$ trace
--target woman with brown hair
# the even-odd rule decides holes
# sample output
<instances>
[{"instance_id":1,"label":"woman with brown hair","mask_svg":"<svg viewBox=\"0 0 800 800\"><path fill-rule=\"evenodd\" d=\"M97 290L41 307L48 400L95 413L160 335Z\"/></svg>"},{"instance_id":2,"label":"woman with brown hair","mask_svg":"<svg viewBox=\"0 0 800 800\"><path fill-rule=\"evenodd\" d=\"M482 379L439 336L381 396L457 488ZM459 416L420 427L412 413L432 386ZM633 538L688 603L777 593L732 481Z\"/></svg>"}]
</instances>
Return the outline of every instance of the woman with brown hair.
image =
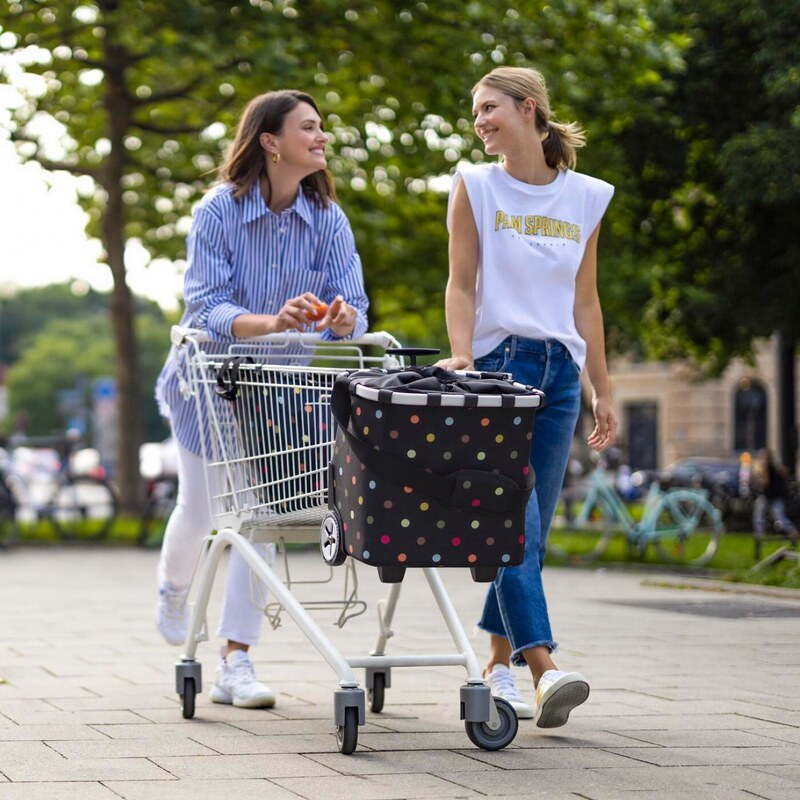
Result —
<instances>
[{"instance_id":1,"label":"woman with brown hair","mask_svg":"<svg viewBox=\"0 0 800 800\"><path fill-rule=\"evenodd\" d=\"M472 90L473 125L488 155L500 156L499 162L459 165L452 187L448 212L450 273L444 302L452 357L440 363L447 368L510 372L517 381L543 389L546 401L529 436L536 486L526 509L524 563L501 570L489 590L479 625L490 637L486 677L494 693L510 702L520 718L533 718L538 727L549 728L565 724L572 709L587 699L590 686L583 674L559 671L552 657L557 645L552 635L541 574L547 537L562 484L581 402L580 374L585 366L593 391L593 409L596 425L587 443L599 451L615 442L616 428L605 356L602 314L596 286L597 248L601 220L614 192L612 185L575 171L576 149L585 143L584 134L575 123L558 123L552 116L543 75L529 68L500 67L483 77ZM529 668L536 690L536 710L519 694L510 664Z\"/></svg>"},{"instance_id":2,"label":"woman with brown hair","mask_svg":"<svg viewBox=\"0 0 800 800\"><path fill-rule=\"evenodd\" d=\"M260 94L246 106L218 182L196 206L187 242L188 266L184 283L185 313L180 324L207 331L215 341L206 349L222 352L233 339L307 328L321 306L328 307L316 327L326 339L361 335L367 330L367 306L361 266L349 221L337 203L332 178L326 167L325 147L329 139L312 96L292 89ZM211 531L199 429L195 409L180 393L174 357L169 356L155 389L162 413L169 419L178 444L178 495L176 507L167 525L158 568L157 626L170 644L182 644L190 621L185 602L202 538ZM211 700L246 707L269 707L275 704L274 693L257 679L247 650L258 641L263 616L262 607L252 601L249 569L235 550L231 556L218 635L225 639Z\"/></svg>"}]
</instances>

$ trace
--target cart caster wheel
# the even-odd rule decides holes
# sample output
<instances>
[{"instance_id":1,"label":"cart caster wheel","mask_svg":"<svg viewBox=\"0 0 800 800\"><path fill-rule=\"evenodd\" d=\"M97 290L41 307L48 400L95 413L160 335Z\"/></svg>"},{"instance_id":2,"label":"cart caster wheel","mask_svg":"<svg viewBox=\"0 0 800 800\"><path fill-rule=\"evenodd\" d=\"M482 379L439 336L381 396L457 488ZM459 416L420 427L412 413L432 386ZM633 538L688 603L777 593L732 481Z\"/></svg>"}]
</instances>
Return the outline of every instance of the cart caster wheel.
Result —
<instances>
[{"instance_id":1,"label":"cart caster wheel","mask_svg":"<svg viewBox=\"0 0 800 800\"><path fill-rule=\"evenodd\" d=\"M465 722L466 733L472 743L485 750L494 751L502 749L512 742L518 732L518 720L511 704L500 698L493 698L499 718L499 727L493 731L489 726L489 722Z\"/></svg>"},{"instance_id":2,"label":"cart caster wheel","mask_svg":"<svg viewBox=\"0 0 800 800\"><path fill-rule=\"evenodd\" d=\"M323 519L320 529L320 546L323 558L326 563L331 566L338 566L345 562L346 556L344 549L342 537L342 526L338 512L334 511L328 511Z\"/></svg>"},{"instance_id":3,"label":"cart caster wheel","mask_svg":"<svg viewBox=\"0 0 800 800\"><path fill-rule=\"evenodd\" d=\"M496 577L498 569L495 567L471 567L470 570L473 581L485 583L494 581Z\"/></svg>"},{"instance_id":4,"label":"cart caster wheel","mask_svg":"<svg viewBox=\"0 0 800 800\"><path fill-rule=\"evenodd\" d=\"M185 678L183 686L183 693L181 697L182 709L182 716L186 719L190 719L194 717L195 712L196 686L194 678Z\"/></svg>"},{"instance_id":5,"label":"cart caster wheel","mask_svg":"<svg viewBox=\"0 0 800 800\"><path fill-rule=\"evenodd\" d=\"M357 707L353 706L344 708L344 726L337 726L336 733L337 746L340 753L348 755L353 753L356 749L358 736L358 716L359 712Z\"/></svg>"},{"instance_id":6,"label":"cart caster wheel","mask_svg":"<svg viewBox=\"0 0 800 800\"><path fill-rule=\"evenodd\" d=\"M369 702L370 711L376 713L380 713L384 706L386 677L384 673L375 673L373 677L373 688L367 690L367 698Z\"/></svg>"}]
</instances>

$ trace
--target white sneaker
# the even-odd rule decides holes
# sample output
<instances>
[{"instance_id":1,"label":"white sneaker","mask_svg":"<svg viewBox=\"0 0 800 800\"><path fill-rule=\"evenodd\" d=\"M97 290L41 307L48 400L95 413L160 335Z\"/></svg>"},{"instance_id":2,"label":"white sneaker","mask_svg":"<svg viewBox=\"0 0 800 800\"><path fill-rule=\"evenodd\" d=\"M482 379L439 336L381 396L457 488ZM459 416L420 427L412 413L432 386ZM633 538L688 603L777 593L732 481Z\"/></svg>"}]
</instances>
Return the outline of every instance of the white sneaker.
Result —
<instances>
[{"instance_id":1,"label":"white sneaker","mask_svg":"<svg viewBox=\"0 0 800 800\"><path fill-rule=\"evenodd\" d=\"M514 675L511 669L503 664L495 664L491 672L484 677L494 696L504 699L511 704L515 711L518 719L531 719L534 715L532 706L524 701L517 687Z\"/></svg>"},{"instance_id":2,"label":"white sneaker","mask_svg":"<svg viewBox=\"0 0 800 800\"><path fill-rule=\"evenodd\" d=\"M175 587L169 583L159 588L156 612L156 621L159 631L168 643L174 645L181 645L185 640L188 632L190 617L186 603L189 587Z\"/></svg>"},{"instance_id":3,"label":"white sneaker","mask_svg":"<svg viewBox=\"0 0 800 800\"><path fill-rule=\"evenodd\" d=\"M250 708L269 708L275 705L275 695L267 686L256 679L254 668L248 654L242 650L234 650L222 657L216 672L216 680L210 692L210 698L213 702L233 705L237 707Z\"/></svg>"},{"instance_id":4,"label":"white sneaker","mask_svg":"<svg viewBox=\"0 0 800 800\"><path fill-rule=\"evenodd\" d=\"M535 717L536 725L541 728L553 728L562 726L567 722L571 710L586 701L589 695L589 685L585 677L575 672L568 673L558 670L547 670L540 679L536 691L536 697L537 707Z\"/></svg>"}]
</instances>

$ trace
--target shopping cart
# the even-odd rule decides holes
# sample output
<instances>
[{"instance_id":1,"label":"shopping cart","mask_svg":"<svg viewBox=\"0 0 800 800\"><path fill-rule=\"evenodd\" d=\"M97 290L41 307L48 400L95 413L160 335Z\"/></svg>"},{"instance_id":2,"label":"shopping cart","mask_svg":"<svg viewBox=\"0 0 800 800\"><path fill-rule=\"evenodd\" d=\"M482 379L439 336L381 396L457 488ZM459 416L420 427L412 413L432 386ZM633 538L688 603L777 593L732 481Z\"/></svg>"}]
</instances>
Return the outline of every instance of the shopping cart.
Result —
<instances>
[{"instance_id":1,"label":"shopping cart","mask_svg":"<svg viewBox=\"0 0 800 800\"><path fill-rule=\"evenodd\" d=\"M471 742L486 750L498 750L509 744L517 733L517 718L509 702L491 696L470 643L435 567L421 568L458 652L445 654L390 656L385 653L402 584L390 583L387 597L377 604L378 635L375 647L367 656L345 657L336 649L286 582L257 552L253 543L327 542L328 531L319 529L328 509L328 471L335 435L330 399L336 377L347 370L400 367L406 351L388 333L370 333L356 340L326 341L317 334L290 332L237 341L220 354L207 333L175 326L171 333L183 394L196 405L210 506L216 533L205 538L192 584L192 612L183 654L176 665L176 687L185 719L194 717L196 695L202 690L201 665L195 657L198 644L208 639L206 616L208 602L221 557L228 546L237 549L254 575L268 587L280 612L288 615L335 672L340 686L334 692L334 718L338 750L346 755L356 750L359 726L365 724L366 697L352 670L364 668L371 712L381 712L393 667L461 666L467 670L467 682L460 687L460 714ZM348 580L341 606L339 624L360 613L354 559L347 559Z\"/></svg>"}]
</instances>

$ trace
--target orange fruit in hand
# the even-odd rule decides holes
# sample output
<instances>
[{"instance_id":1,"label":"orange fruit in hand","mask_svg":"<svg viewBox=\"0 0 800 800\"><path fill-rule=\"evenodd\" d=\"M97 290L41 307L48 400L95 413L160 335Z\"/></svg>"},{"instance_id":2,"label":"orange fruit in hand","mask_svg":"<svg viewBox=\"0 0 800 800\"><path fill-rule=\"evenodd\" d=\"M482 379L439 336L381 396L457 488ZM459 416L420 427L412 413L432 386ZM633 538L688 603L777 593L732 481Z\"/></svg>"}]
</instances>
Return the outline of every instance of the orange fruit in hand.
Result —
<instances>
[{"instance_id":1,"label":"orange fruit in hand","mask_svg":"<svg viewBox=\"0 0 800 800\"><path fill-rule=\"evenodd\" d=\"M327 311L327 304L320 302L318 303L312 303L312 308L306 310L306 317L311 321L319 321L323 319Z\"/></svg>"}]
</instances>

